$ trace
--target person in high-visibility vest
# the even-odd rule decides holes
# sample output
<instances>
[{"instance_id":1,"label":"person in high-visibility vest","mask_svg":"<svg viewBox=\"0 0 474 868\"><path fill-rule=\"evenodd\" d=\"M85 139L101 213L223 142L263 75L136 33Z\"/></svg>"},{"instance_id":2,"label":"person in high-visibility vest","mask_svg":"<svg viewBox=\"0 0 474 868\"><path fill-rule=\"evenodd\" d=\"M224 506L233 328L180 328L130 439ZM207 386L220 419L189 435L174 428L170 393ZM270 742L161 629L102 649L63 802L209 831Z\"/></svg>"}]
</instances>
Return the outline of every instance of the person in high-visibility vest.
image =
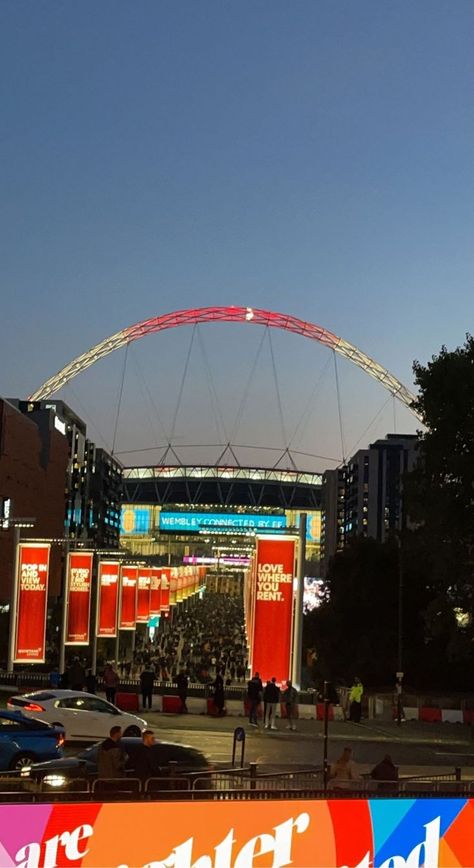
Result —
<instances>
[{"instance_id":1,"label":"person in high-visibility vest","mask_svg":"<svg viewBox=\"0 0 474 868\"><path fill-rule=\"evenodd\" d=\"M355 677L349 695L349 704L350 702L349 717L352 722L359 723L361 718L363 687L361 680L357 677Z\"/></svg>"}]
</instances>

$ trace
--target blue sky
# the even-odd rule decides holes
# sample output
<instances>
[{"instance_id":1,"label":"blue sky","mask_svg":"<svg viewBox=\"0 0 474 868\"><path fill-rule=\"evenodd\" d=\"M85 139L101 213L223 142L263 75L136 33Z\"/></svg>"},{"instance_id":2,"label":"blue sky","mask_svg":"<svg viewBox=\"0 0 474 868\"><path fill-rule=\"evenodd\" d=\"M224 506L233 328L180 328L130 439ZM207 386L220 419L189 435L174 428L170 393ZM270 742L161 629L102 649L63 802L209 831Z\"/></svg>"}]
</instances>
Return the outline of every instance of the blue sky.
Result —
<instances>
[{"instance_id":1,"label":"blue sky","mask_svg":"<svg viewBox=\"0 0 474 868\"><path fill-rule=\"evenodd\" d=\"M120 2L42 3L4 0L0 5L0 272L2 308L0 327L0 393L24 396L75 355L115 331L141 319L174 309L215 304L247 304L287 312L319 323L355 343L410 385L412 359L427 360L443 343L455 347L473 323L474 101L473 2L279 2ZM258 335L211 326L199 327L216 377L215 386L231 417L258 348ZM165 338L147 339L136 352L150 391L168 429L190 339L189 329ZM287 428L295 426L326 358L323 351L281 334L274 341ZM110 443L122 362L118 355L75 382L67 400L78 400ZM342 366L345 440L353 444L384 402L385 394ZM177 431L183 442L205 441L207 413L203 413L206 371L197 354ZM268 418L277 427L274 395L270 416L258 412L274 390L270 347L266 347L266 369L246 411L245 442L266 443ZM330 383L301 444L319 454L335 450L339 435L334 406L334 384ZM130 372L119 429L120 449L138 448L149 441L137 421L144 401ZM368 438L393 428L391 406ZM414 428L402 410L397 426Z\"/></svg>"}]
</instances>

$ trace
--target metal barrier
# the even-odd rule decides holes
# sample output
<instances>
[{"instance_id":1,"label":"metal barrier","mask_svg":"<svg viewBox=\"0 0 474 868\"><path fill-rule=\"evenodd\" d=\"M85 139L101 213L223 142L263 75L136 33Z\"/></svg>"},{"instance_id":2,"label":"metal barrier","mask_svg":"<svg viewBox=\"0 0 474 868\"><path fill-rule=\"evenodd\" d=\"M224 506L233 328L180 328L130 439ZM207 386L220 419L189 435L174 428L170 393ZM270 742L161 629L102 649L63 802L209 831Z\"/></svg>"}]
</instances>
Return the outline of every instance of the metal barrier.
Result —
<instances>
[{"instance_id":1,"label":"metal barrier","mask_svg":"<svg viewBox=\"0 0 474 868\"><path fill-rule=\"evenodd\" d=\"M93 780L90 790L92 797L100 795L102 801L115 800L128 800L134 796L139 798L142 792L142 781L138 778L132 778L126 777L124 778L97 778Z\"/></svg>"},{"instance_id":2,"label":"metal barrier","mask_svg":"<svg viewBox=\"0 0 474 868\"><path fill-rule=\"evenodd\" d=\"M47 802L165 800L262 800L283 799L406 798L439 796L450 798L469 797L474 798L474 780L456 780L456 774L444 774L431 778L421 776L402 779L398 781L379 781L368 779L351 782L350 786L343 786L324 788L323 769L291 772L257 774L250 768L242 770L224 770L212 773L176 775L150 778L143 782L138 778L98 778L92 781L84 779L70 779L66 785L59 783L55 786L52 782L36 781L15 776L0 778L0 803Z\"/></svg>"},{"instance_id":3,"label":"metal barrier","mask_svg":"<svg viewBox=\"0 0 474 868\"><path fill-rule=\"evenodd\" d=\"M154 778L150 778L145 781L143 790L144 798L151 800L162 799L167 801L172 800L189 800L192 796L191 783L185 776L177 777Z\"/></svg>"}]
</instances>

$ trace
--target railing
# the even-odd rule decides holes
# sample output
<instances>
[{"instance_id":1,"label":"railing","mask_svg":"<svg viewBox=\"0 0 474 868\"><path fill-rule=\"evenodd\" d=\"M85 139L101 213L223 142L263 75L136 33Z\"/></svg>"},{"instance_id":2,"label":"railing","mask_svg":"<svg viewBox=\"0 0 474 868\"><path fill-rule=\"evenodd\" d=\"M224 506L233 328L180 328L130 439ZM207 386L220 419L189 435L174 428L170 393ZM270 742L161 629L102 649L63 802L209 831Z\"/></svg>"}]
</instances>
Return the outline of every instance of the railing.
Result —
<instances>
[{"instance_id":1,"label":"railing","mask_svg":"<svg viewBox=\"0 0 474 868\"><path fill-rule=\"evenodd\" d=\"M58 774L57 785L23 777L18 773L5 774L0 779L0 803L43 802L111 801L200 800L226 801L298 799L367 798L474 797L474 780L459 780L459 770L430 777L415 776L393 781L378 781L368 778L350 782L338 787L330 785L325 791L322 769L305 769L296 771L258 774L255 764L245 769L222 770L208 773L198 772L179 775L172 769L170 775L150 778L144 781L134 777L83 779L71 779L61 784L62 775Z\"/></svg>"}]
</instances>

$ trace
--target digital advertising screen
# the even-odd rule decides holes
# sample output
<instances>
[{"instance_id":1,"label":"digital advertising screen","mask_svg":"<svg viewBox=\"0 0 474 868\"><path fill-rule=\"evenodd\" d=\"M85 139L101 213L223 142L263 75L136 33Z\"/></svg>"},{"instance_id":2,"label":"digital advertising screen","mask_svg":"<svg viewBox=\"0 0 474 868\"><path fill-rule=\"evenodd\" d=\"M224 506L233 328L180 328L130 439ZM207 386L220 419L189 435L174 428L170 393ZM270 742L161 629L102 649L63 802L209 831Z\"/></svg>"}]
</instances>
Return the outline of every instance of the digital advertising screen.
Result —
<instances>
[{"instance_id":1,"label":"digital advertising screen","mask_svg":"<svg viewBox=\"0 0 474 868\"><path fill-rule=\"evenodd\" d=\"M45 641L50 549L50 545L41 543L20 543L18 554L18 573L15 578L17 585L17 597L14 660L17 663L41 663L45 661L46 645Z\"/></svg>"},{"instance_id":2,"label":"digital advertising screen","mask_svg":"<svg viewBox=\"0 0 474 868\"><path fill-rule=\"evenodd\" d=\"M216 533L227 531L269 531L286 528L286 515L276 515L241 513L179 512L160 511L159 527L160 531L188 533L197 533L201 532Z\"/></svg>"},{"instance_id":3,"label":"digital advertising screen","mask_svg":"<svg viewBox=\"0 0 474 868\"><path fill-rule=\"evenodd\" d=\"M90 638L89 634L90 614L93 552L73 552L68 554L67 569L67 611L65 631L65 645L88 645Z\"/></svg>"},{"instance_id":4,"label":"digital advertising screen","mask_svg":"<svg viewBox=\"0 0 474 868\"><path fill-rule=\"evenodd\" d=\"M444 799L424 798L420 799L357 799L203 802L28 804L5 804L0 807L0 864L12 868L68 867L91 868L219 868L338 868L471 868L474 864L474 801L460 798Z\"/></svg>"}]
</instances>

